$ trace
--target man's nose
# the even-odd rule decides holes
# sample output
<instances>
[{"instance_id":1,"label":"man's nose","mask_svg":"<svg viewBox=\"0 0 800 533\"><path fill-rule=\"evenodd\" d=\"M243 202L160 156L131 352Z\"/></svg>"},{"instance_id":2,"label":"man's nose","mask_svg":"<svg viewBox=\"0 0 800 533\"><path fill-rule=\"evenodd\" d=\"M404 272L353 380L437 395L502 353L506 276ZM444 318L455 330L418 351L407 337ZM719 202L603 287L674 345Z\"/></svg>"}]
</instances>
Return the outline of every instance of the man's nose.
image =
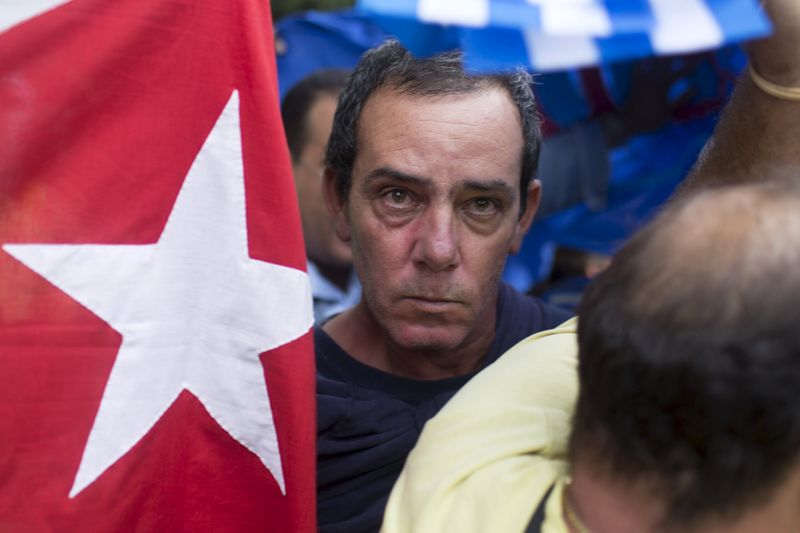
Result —
<instances>
[{"instance_id":1,"label":"man's nose","mask_svg":"<svg viewBox=\"0 0 800 533\"><path fill-rule=\"evenodd\" d=\"M456 218L450 209L440 209L430 208L422 215L423 219L419 225L412 257L413 261L417 264L422 265L433 271L441 271L454 268L460 263L458 227Z\"/></svg>"}]
</instances>

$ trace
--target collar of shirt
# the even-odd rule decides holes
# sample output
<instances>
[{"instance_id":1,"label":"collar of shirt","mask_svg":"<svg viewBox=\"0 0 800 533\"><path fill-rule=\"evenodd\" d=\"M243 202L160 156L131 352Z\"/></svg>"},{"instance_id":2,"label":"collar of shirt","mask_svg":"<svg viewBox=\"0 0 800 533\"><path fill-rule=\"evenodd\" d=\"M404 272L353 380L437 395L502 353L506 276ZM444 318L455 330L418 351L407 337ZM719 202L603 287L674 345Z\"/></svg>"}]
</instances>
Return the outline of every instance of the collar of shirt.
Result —
<instances>
[{"instance_id":1,"label":"collar of shirt","mask_svg":"<svg viewBox=\"0 0 800 533\"><path fill-rule=\"evenodd\" d=\"M316 265L312 261L307 261L307 270L311 284L314 307L315 323L319 325L332 316L341 312L353 306L359 301L361 294L361 286L355 271L352 271L345 290L341 289L322 275Z\"/></svg>"}]
</instances>

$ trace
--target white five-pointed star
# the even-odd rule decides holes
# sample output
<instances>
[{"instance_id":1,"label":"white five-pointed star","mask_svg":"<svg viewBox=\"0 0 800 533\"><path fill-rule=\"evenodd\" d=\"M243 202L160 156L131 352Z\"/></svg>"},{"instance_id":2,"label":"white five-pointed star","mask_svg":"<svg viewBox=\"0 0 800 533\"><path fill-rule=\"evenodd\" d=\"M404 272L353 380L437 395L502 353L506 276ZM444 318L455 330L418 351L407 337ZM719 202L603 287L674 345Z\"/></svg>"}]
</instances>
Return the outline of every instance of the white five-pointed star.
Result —
<instances>
[{"instance_id":1,"label":"white five-pointed star","mask_svg":"<svg viewBox=\"0 0 800 533\"><path fill-rule=\"evenodd\" d=\"M159 240L151 245L8 244L2 248L85 306L121 334L122 341L90 433L69 497L75 496L130 450L151 428L184 389L193 393L222 428L259 457L285 494L284 478L276 431L259 354L296 339L308 330L313 320L308 276L302 271L251 259L248 255L244 181L238 98L235 91L189 170Z\"/></svg>"}]
</instances>

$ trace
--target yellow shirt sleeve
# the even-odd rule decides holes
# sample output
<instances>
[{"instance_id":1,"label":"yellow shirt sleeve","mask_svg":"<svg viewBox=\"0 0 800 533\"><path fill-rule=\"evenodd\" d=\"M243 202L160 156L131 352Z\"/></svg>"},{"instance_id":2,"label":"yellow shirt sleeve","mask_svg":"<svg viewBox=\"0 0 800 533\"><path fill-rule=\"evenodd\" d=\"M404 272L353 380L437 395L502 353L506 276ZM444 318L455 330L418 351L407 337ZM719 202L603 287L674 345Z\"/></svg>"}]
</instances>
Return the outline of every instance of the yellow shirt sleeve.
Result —
<instances>
[{"instance_id":1,"label":"yellow shirt sleeve","mask_svg":"<svg viewBox=\"0 0 800 533\"><path fill-rule=\"evenodd\" d=\"M461 533L494 531L523 532L537 504L552 485L564 472L568 434L577 393L577 365L576 318L555 329L539 333L520 342L494 363L474 377L426 426L390 496L382 529L385 533L457 531ZM558 507L561 492L559 484L547 504L544 532L565 531Z\"/></svg>"}]
</instances>

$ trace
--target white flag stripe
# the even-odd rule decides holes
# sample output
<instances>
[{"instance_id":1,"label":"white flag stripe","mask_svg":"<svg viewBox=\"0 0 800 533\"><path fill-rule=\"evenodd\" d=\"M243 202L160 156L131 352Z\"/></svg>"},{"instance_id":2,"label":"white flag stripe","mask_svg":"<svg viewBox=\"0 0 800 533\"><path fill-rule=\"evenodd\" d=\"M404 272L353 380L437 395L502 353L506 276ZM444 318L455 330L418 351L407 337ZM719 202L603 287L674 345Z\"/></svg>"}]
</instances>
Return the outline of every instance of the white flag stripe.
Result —
<instances>
[{"instance_id":1,"label":"white flag stripe","mask_svg":"<svg viewBox=\"0 0 800 533\"><path fill-rule=\"evenodd\" d=\"M417 7L417 15L420 21L444 24L455 24L470 27L484 27L489 24L490 16L489 0L460 0L456 1L448 0L419 0Z\"/></svg>"},{"instance_id":2,"label":"white flag stripe","mask_svg":"<svg viewBox=\"0 0 800 533\"><path fill-rule=\"evenodd\" d=\"M581 37L552 35L543 33L536 30L528 30L523 33L530 63L539 71L562 69L564 64L569 64L576 67L596 64L599 59L599 51L593 39Z\"/></svg>"},{"instance_id":3,"label":"white flag stripe","mask_svg":"<svg viewBox=\"0 0 800 533\"><path fill-rule=\"evenodd\" d=\"M724 34L712 13L704 1L698 0L649 0L656 19L656 26L650 33L651 42L655 51L661 54L678 53L714 47L718 46L724 42Z\"/></svg>"},{"instance_id":4,"label":"white flag stripe","mask_svg":"<svg viewBox=\"0 0 800 533\"><path fill-rule=\"evenodd\" d=\"M549 34L579 36L606 36L611 34L612 28L609 14L605 7L595 2L590 2L585 4L567 5L557 5L553 4L543 5L541 9L542 17L542 31Z\"/></svg>"},{"instance_id":5,"label":"white flag stripe","mask_svg":"<svg viewBox=\"0 0 800 533\"><path fill-rule=\"evenodd\" d=\"M61 5L68 3L68 0L2 0L0 3L0 34L15 26L27 20L42 14Z\"/></svg>"}]
</instances>

